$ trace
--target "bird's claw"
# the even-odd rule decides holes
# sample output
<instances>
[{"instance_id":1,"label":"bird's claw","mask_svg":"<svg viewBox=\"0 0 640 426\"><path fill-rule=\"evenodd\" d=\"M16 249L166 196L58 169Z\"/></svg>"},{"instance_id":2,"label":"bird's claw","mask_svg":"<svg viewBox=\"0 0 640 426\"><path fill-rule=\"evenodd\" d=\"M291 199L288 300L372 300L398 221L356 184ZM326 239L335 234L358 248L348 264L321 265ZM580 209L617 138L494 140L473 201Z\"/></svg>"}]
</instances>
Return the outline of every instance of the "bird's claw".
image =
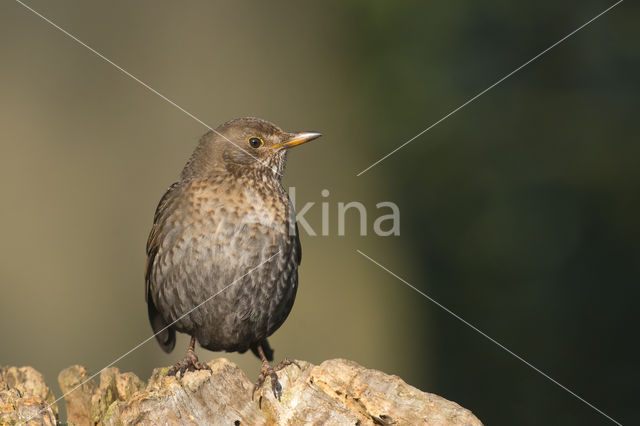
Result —
<instances>
[{"instance_id":1,"label":"bird's claw","mask_svg":"<svg viewBox=\"0 0 640 426\"><path fill-rule=\"evenodd\" d=\"M255 392L262 387L267 377L271 377L271 385L274 396L279 401L281 400L282 392L282 387L279 381L277 376L276 371L280 365L275 369L267 362L263 362L260 373L252 391L252 400L254 400Z\"/></svg>"},{"instance_id":2,"label":"bird's claw","mask_svg":"<svg viewBox=\"0 0 640 426\"><path fill-rule=\"evenodd\" d=\"M301 367L297 361L288 358L284 358L275 368L276 371L280 370L288 366L289 365L294 365L298 367L301 371Z\"/></svg>"},{"instance_id":3,"label":"bird's claw","mask_svg":"<svg viewBox=\"0 0 640 426\"><path fill-rule=\"evenodd\" d=\"M278 401L281 401L282 391L282 386L280 383L276 372L292 364L301 369L301 367L297 361L285 357L274 369L267 361L263 361L261 368L261 371L253 388L251 399L254 400L255 392L262 387L267 377L271 377L271 385L274 396Z\"/></svg>"},{"instance_id":4,"label":"bird's claw","mask_svg":"<svg viewBox=\"0 0 640 426\"><path fill-rule=\"evenodd\" d=\"M210 367L206 364L200 362L194 352L188 351L184 358L178 362L170 368L167 374L169 376L173 375L177 376L178 371L180 373L180 377L182 377L186 371L207 370L212 371Z\"/></svg>"}]
</instances>

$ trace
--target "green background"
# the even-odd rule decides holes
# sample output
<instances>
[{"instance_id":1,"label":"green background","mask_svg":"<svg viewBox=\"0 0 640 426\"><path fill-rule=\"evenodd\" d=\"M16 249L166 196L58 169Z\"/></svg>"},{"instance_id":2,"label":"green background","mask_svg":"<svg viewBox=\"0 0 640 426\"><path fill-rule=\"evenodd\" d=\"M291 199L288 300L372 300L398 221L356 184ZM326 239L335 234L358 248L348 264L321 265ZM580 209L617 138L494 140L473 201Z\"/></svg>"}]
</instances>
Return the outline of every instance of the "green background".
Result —
<instances>
[{"instance_id":1,"label":"green background","mask_svg":"<svg viewBox=\"0 0 640 426\"><path fill-rule=\"evenodd\" d=\"M304 252L299 293L292 315L272 339L276 360L286 356L314 362L341 357L397 375L421 389L455 401L474 412L485 424L606 424L608 420L355 252L363 251L621 423L634 419L639 389L637 305L640 270L640 189L638 5L627 1L358 178L356 174L614 3L602 1L534 2L394 2L378 0L343 2L96 2L32 0L28 4L211 126L235 117L251 115L271 120L287 130L318 130L326 135L290 155L284 185L296 187L297 207L315 201L306 218L319 235L322 202L329 203L330 236L301 235ZM179 172L205 128L15 2L0 2L0 236L0 364L35 366L60 397L55 378L61 369L78 362L94 373L150 335L143 292L144 247L157 201ZM173 354L166 356L153 340L116 364L147 379L153 368L171 364L181 357L188 340L182 335ZM371 232L379 201L393 201L401 208L401 236L380 238ZM360 237L356 215L349 216L346 236L337 236L337 202L361 201L367 207L369 235ZM253 380L260 364L251 354L228 354ZM202 360L221 355L198 350Z\"/></svg>"}]
</instances>

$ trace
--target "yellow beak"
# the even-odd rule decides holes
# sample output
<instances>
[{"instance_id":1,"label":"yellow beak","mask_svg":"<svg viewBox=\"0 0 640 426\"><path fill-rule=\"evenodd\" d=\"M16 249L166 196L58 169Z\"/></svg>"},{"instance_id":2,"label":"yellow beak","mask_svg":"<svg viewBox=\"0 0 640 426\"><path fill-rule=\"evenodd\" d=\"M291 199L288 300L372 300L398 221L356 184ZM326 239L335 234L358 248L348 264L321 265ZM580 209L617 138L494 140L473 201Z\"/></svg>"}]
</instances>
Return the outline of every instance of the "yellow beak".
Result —
<instances>
[{"instance_id":1,"label":"yellow beak","mask_svg":"<svg viewBox=\"0 0 640 426\"><path fill-rule=\"evenodd\" d=\"M271 149L280 149L278 148L286 149L294 147L305 143L318 138L323 134L316 132L301 132L297 133L291 138L282 143L272 146Z\"/></svg>"}]
</instances>

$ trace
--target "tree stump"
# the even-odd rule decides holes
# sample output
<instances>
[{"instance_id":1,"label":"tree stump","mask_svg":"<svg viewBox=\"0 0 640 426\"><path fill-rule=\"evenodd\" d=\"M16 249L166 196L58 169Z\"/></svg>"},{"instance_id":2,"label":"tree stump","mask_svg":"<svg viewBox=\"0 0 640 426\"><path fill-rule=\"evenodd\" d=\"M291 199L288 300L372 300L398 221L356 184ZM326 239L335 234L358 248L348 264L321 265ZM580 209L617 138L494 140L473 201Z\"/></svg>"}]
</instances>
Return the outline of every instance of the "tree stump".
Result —
<instances>
[{"instance_id":1,"label":"tree stump","mask_svg":"<svg viewBox=\"0 0 640 426\"><path fill-rule=\"evenodd\" d=\"M186 372L182 377L166 376L168 368L155 369L147 384L131 373L122 373L114 367L103 370L98 383L90 380L65 397L69 423L80 425L162 424L183 425L223 424L227 425L310 424L381 425L483 425L470 411L437 395L423 392L407 384L399 377L363 367L352 361L341 359L328 360L317 366L300 360L300 368L292 364L278 372L283 396L279 402L273 394L269 377L252 401L253 384L239 367L224 358L218 358L208 363L212 371ZM56 425L58 420L56 406L46 407L54 400L41 375L30 367L0 369L0 392L0 424L17 424L33 417L30 424ZM59 376L60 387L65 393L87 380L87 373L83 366L72 366L62 371Z\"/></svg>"}]
</instances>

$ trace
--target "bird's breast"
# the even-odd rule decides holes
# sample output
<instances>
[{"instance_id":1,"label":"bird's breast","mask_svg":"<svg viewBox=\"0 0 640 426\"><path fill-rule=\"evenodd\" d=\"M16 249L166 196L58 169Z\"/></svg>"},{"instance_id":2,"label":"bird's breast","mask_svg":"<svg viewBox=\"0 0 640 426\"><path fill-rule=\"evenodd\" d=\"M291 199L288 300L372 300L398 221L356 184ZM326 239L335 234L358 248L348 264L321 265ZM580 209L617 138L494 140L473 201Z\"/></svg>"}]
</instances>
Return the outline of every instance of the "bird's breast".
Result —
<instances>
[{"instance_id":1,"label":"bird's breast","mask_svg":"<svg viewBox=\"0 0 640 426\"><path fill-rule=\"evenodd\" d=\"M224 245L246 245L245 250L257 250L264 244L277 244L280 239L288 237L292 211L288 198L282 189L262 185L257 187L246 185L221 185L217 186L193 184L189 189L185 202L186 206L181 210L184 214L174 217L175 222L183 231L183 238L193 241L198 241L203 244Z\"/></svg>"},{"instance_id":2,"label":"bird's breast","mask_svg":"<svg viewBox=\"0 0 640 426\"><path fill-rule=\"evenodd\" d=\"M263 338L279 326L291 307L297 286L297 267L299 260L299 246L296 235L291 233L293 213L288 197L282 188L249 187L245 185L210 185L195 183L185 187L163 214L160 246L153 270L154 284L152 290L155 303L169 319L179 318L185 311L199 305L215 295L215 300L177 323L178 330L206 330L198 338L201 344L213 348L234 348L238 330ZM223 330L236 330L226 334ZM214 330L222 330L218 336Z\"/></svg>"}]
</instances>

